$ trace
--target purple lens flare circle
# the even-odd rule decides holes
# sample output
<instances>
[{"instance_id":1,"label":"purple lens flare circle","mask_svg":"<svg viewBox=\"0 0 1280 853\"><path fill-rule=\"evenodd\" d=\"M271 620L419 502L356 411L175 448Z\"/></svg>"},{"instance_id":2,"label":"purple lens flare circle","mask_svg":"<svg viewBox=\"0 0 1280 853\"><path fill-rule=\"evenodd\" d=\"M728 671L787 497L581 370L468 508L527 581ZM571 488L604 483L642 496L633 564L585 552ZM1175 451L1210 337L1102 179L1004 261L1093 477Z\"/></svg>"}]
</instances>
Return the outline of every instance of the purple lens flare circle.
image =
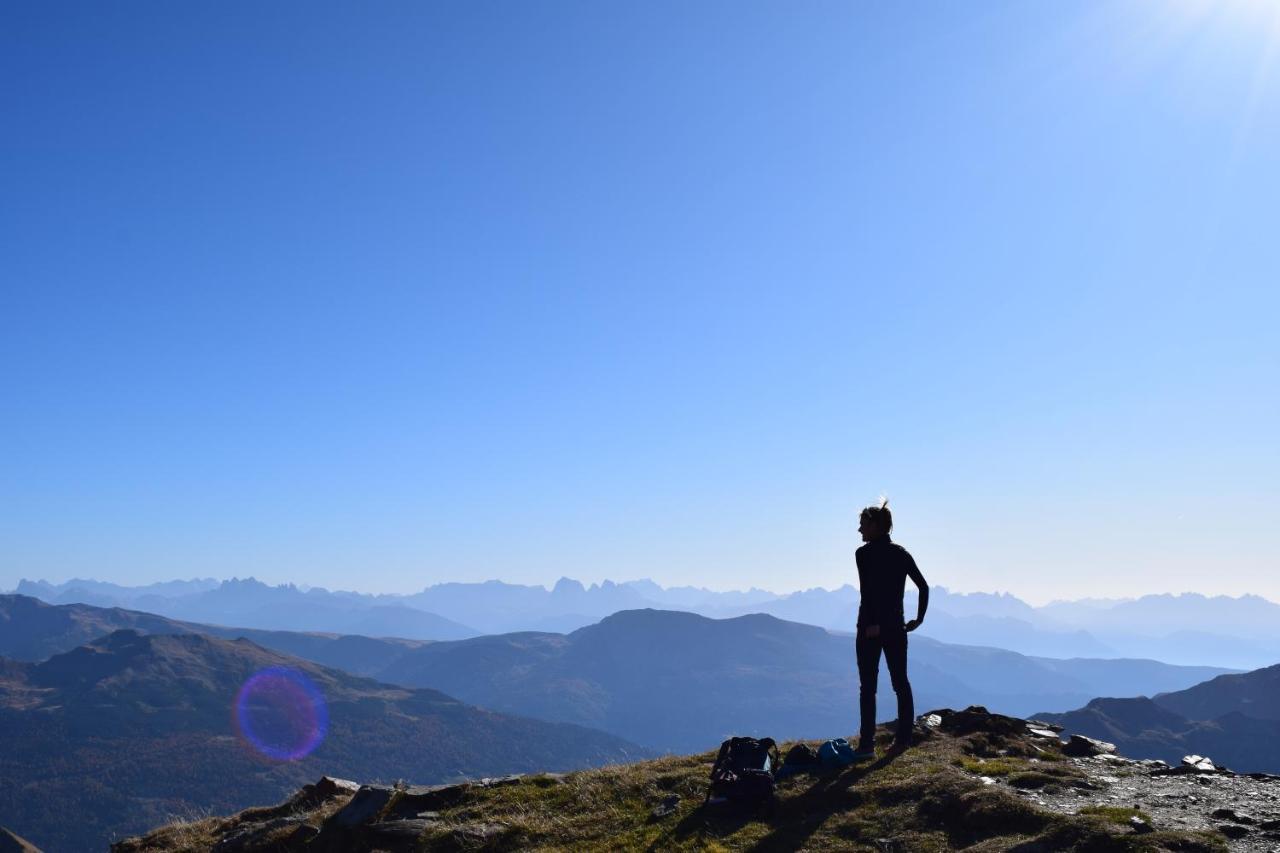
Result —
<instances>
[{"instance_id":1,"label":"purple lens flare circle","mask_svg":"<svg viewBox=\"0 0 1280 853\"><path fill-rule=\"evenodd\" d=\"M306 757L323 742L328 726L328 711L323 695L317 686L300 671L284 667L270 667L253 674L243 685L236 696L234 710L236 725L242 739L260 754L277 761L294 761Z\"/></svg>"}]
</instances>

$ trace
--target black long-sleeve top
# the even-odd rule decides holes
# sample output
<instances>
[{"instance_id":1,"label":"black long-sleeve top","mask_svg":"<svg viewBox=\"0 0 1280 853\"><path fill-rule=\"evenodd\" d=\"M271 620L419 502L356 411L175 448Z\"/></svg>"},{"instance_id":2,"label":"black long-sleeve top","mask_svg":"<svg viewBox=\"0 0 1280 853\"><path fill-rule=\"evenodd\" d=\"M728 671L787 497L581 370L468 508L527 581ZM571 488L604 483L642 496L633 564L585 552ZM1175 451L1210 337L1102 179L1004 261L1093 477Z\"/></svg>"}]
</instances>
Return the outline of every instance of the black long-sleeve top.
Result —
<instances>
[{"instance_id":1,"label":"black long-sleeve top","mask_svg":"<svg viewBox=\"0 0 1280 853\"><path fill-rule=\"evenodd\" d=\"M903 600L906 580L909 576L921 591L922 606L918 616L922 619L927 602L927 583L908 551L900 545L893 543L887 534L868 542L856 550L855 556L859 576L860 602L857 623L858 628L877 624L886 630L904 625Z\"/></svg>"}]
</instances>

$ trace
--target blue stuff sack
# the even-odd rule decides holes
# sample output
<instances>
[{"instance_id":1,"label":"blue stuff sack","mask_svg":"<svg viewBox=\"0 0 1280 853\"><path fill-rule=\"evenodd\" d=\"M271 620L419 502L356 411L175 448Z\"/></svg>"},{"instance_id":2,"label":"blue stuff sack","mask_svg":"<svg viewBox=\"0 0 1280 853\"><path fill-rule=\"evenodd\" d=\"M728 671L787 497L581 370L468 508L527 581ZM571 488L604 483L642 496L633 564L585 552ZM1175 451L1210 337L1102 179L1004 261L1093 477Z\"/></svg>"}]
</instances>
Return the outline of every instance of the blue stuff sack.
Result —
<instances>
[{"instance_id":1,"label":"blue stuff sack","mask_svg":"<svg viewBox=\"0 0 1280 853\"><path fill-rule=\"evenodd\" d=\"M824 742L818 751L818 756L823 765L828 768L848 766L855 761L853 748L845 738L838 738Z\"/></svg>"}]
</instances>

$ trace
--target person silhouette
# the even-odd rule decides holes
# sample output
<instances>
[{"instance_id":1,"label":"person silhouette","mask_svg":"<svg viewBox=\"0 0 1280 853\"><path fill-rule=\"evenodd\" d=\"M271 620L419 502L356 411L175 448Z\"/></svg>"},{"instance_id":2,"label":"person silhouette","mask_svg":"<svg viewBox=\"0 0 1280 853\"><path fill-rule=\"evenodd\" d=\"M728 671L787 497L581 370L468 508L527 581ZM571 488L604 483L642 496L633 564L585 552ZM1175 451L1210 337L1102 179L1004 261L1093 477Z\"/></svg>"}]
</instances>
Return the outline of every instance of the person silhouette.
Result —
<instances>
[{"instance_id":1,"label":"person silhouette","mask_svg":"<svg viewBox=\"0 0 1280 853\"><path fill-rule=\"evenodd\" d=\"M920 626L927 610L929 589L925 579L907 550L889 539L893 523L887 500L882 499L878 505L866 507L860 513L859 532L865 544L858 548L855 555L859 579L860 596L855 647L860 686L860 735L854 758L858 760L873 759L877 685L880 657L883 652L897 700L898 718L893 750L902 750L911 745L914 710L913 697L907 674L907 634ZM904 624L903 601L905 581L909 576L919 590L918 612L915 619Z\"/></svg>"}]
</instances>

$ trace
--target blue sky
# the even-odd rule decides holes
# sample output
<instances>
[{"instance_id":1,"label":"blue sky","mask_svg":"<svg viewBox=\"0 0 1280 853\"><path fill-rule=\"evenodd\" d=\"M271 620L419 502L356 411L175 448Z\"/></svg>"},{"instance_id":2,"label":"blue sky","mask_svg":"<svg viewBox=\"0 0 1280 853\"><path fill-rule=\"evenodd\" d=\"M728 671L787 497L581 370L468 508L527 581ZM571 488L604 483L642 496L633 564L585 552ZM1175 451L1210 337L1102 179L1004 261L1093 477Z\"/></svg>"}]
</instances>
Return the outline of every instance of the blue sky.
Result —
<instances>
[{"instance_id":1,"label":"blue sky","mask_svg":"<svg viewBox=\"0 0 1280 853\"><path fill-rule=\"evenodd\" d=\"M851 581L857 509L884 492L898 512L899 535L932 580L960 590L1010 590L1031 600L1189 590L1280 597L1280 494L1276 201L1280 196L1280 32L1273 3L1176 0L1166 3L428 3L8 4L0 32L0 181L0 590L25 577L89 576L124 582L230 575L376 591L406 591L444 580L652 577L661 583L786 590Z\"/></svg>"}]
</instances>

